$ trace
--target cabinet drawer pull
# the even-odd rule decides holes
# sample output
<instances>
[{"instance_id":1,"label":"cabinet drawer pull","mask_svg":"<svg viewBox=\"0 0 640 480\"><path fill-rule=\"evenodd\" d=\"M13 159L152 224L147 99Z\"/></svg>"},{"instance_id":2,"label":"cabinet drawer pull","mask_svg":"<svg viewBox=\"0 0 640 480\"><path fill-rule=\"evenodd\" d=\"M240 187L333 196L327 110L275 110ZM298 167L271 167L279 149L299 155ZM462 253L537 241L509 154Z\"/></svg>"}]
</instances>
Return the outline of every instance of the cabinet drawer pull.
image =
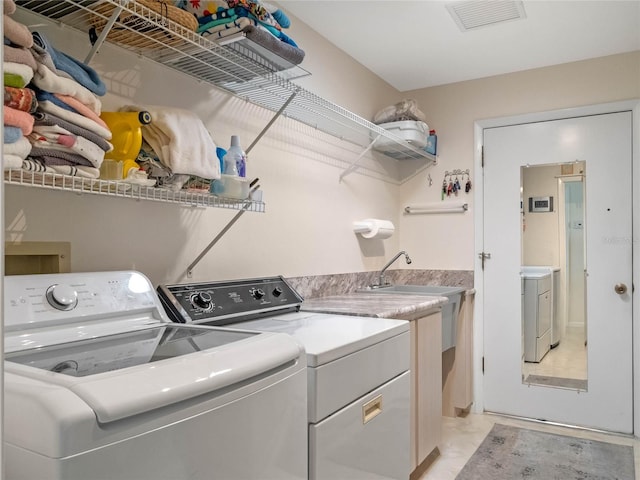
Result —
<instances>
[{"instance_id":1,"label":"cabinet drawer pull","mask_svg":"<svg viewBox=\"0 0 640 480\"><path fill-rule=\"evenodd\" d=\"M363 424L365 424L374 418L382 412L382 395L379 395L363 405L362 409L363 417Z\"/></svg>"}]
</instances>

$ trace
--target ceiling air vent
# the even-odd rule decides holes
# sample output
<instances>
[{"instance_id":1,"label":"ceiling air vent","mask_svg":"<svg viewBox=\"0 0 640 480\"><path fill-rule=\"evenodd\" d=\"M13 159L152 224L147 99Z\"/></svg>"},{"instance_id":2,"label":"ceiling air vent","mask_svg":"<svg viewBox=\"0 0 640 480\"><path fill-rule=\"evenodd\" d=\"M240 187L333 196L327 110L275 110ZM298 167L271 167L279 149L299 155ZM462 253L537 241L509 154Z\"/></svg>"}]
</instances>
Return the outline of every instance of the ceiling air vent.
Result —
<instances>
[{"instance_id":1,"label":"ceiling air vent","mask_svg":"<svg viewBox=\"0 0 640 480\"><path fill-rule=\"evenodd\" d=\"M472 0L470 1L460 1L450 2L445 6L462 32L482 27L493 25L504 22L527 18L522 1L482 0Z\"/></svg>"}]
</instances>

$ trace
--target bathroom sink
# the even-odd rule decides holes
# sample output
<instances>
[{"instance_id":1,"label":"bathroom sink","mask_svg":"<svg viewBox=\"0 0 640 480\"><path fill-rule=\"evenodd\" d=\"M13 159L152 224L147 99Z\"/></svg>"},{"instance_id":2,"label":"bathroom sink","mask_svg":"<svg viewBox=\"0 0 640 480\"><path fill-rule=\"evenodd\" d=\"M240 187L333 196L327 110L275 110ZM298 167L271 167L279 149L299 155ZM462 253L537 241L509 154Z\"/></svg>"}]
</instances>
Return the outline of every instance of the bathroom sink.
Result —
<instances>
[{"instance_id":1,"label":"bathroom sink","mask_svg":"<svg viewBox=\"0 0 640 480\"><path fill-rule=\"evenodd\" d=\"M461 287L420 285L388 285L390 286L372 287L368 287L357 290L358 293L399 294L405 294L447 297L448 303L442 306L442 351L455 347L457 334L456 328L459 309L461 301L462 295L466 288Z\"/></svg>"}]
</instances>

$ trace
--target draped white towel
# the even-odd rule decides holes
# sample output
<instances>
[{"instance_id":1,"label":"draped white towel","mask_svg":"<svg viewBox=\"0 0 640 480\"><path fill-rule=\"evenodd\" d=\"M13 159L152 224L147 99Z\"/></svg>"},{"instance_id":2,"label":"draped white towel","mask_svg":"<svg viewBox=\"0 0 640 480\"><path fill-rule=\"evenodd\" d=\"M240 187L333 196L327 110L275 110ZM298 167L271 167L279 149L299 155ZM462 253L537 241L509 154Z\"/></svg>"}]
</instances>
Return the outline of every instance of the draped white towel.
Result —
<instances>
[{"instance_id":1,"label":"draped white towel","mask_svg":"<svg viewBox=\"0 0 640 480\"><path fill-rule=\"evenodd\" d=\"M148 111L151 115L152 120L150 124L142 126L143 137L155 151L161 162L171 169L174 174L184 174L193 175L208 179L219 179L221 171L216 153L216 146L210 134L205 127L201 119L195 114L186 110L161 106L143 105L128 105L121 108L122 111Z\"/></svg>"}]
</instances>

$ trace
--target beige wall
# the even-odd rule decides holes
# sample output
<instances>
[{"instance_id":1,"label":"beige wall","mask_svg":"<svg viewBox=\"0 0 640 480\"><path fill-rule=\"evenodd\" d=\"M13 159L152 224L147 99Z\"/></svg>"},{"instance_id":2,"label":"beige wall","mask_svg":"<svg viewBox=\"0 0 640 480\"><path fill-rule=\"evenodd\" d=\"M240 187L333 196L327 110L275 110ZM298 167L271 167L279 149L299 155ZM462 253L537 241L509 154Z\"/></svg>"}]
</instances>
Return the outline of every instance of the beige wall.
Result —
<instances>
[{"instance_id":1,"label":"beige wall","mask_svg":"<svg viewBox=\"0 0 640 480\"><path fill-rule=\"evenodd\" d=\"M534 166L522 169L522 176L524 219L524 227L522 233L522 265L536 265L555 266L560 264L558 214L559 204L557 176L562 172L559 165L553 166ZM549 196L553 197L554 207L553 212L530 212L528 205L529 197L542 197Z\"/></svg>"},{"instance_id":2,"label":"beige wall","mask_svg":"<svg viewBox=\"0 0 640 480\"><path fill-rule=\"evenodd\" d=\"M371 119L377 111L398 101L398 91L371 72L348 55L326 40L299 20L295 16L288 14L292 21L292 25L287 31L305 52L305 58L301 66L313 74L312 75L295 81L302 87L367 119Z\"/></svg>"},{"instance_id":3,"label":"beige wall","mask_svg":"<svg viewBox=\"0 0 640 480\"><path fill-rule=\"evenodd\" d=\"M399 207L399 188L396 184L354 173L339 182L339 175L362 150L286 118L280 118L251 152L247 168L249 177L259 177L265 195L266 213L245 213L194 270L193 281L277 275L294 276L377 270L399 249L399 234L384 240L363 240L353 232L352 222L366 218L383 218L397 222ZM5 198L5 231L8 238L26 241L65 241L71 243L71 271L135 269L147 274L155 284L184 281L184 270L237 212L229 210L192 208L166 204L9 186ZM175 71L105 44L91 64L106 82L109 93L103 98L104 111L114 110L125 104L174 106L194 111L202 118L216 143L227 148L231 134L239 134L245 149L272 117L271 113ZM334 102L339 102L363 115L393 101L398 93L327 42L321 42L314 32L299 25L292 35L307 52L308 58L303 65L315 74L299 82L308 89ZM39 27L59 49L82 60L90 48L86 35L49 25ZM43 24L42 20L23 13L20 19L26 24Z\"/></svg>"},{"instance_id":4,"label":"beige wall","mask_svg":"<svg viewBox=\"0 0 640 480\"><path fill-rule=\"evenodd\" d=\"M402 216L402 206L413 203L440 202L440 187L445 170L473 168L473 123L476 119L640 97L640 52L410 92L399 93L295 19L291 34L307 53L303 66L314 74L298 82L304 87L369 119L380 108L406 97L416 98L439 137L440 163L402 185L354 173L339 183L339 175L362 150L282 117L251 152L248 168L250 176L260 178L268 208L265 214L246 213L209 253L194 273L194 281L280 274L291 276L339 273L378 269L400 249L406 249L414 259L411 267L433 269L473 269L473 194L459 197L472 206L467 214L432 216ZM167 204L44 191L9 186L6 191L5 222L6 237L34 241L70 241L73 271L134 268L148 274L154 283L179 281L186 267L233 216L235 211L185 208ZM231 134L239 134L246 147L272 116L269 112L152 62L105 45L91 64L103 77L110 91L104 99L105 111L126 103L157 104L193 109L202 118L216 142L225 147ZM371 217L393 220L397 234L384 241L363 240L352 232L352 221ZM83 59L89 49L86 36L51 25L41 27L59 49ZM42 19L27 17L25 23L42 24ZM428 187L427 174L432 176L434 186ZM472 181L481 180L473 171Z\"/></svg>"},{"instance_id":5,"label":"beige wall","mask_svg":"<svg viewBox=\"0 0 640 480\"><path fill-rule=\"evenodd\" d=\"M481 182L481 173L474 170L474 124L476 120L610 102L640 97L640 52L624 54L430 88L402 93L404 98L415 98L426 115L431 128L435 128L438 134L439 164L417 176L401 187L401 204L440 203L440 190L445 170L471 169L473 182ZM474 269L473 195L461 195L456 199L446 199L445 202L470 202L470 212L463 214L404 216L400 220L401 242L418 264L427 268ZM433 185L428 187L427 174L432 176Z\"/></svg>"}]
</instances>

